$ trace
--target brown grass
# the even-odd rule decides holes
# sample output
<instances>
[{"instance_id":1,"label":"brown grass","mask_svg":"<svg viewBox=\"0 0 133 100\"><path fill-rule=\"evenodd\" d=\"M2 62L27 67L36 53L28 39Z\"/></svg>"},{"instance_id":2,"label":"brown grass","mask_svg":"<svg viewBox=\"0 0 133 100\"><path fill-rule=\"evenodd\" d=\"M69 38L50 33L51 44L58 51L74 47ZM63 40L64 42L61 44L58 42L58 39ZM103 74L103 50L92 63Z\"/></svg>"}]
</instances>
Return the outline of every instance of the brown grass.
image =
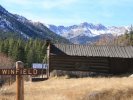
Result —
<instances>
[{"instance_id":1,"label":"brown grass","mask_svg":"<svg viewBox=\"0 0 133 100\"><path fill-rule=\"evenodd\" d=\"M109 78L89 78L67 79L64 77L62 78L52 78L46 81L40 82L25 82L25 100L133 100L133 78L124 77L122 78L113 78L115 77ZM14 83L11 87L7 86L3 87L0 91L0 100L15 100L15 96L16 84Z\"/></svg>"}]
</instances>

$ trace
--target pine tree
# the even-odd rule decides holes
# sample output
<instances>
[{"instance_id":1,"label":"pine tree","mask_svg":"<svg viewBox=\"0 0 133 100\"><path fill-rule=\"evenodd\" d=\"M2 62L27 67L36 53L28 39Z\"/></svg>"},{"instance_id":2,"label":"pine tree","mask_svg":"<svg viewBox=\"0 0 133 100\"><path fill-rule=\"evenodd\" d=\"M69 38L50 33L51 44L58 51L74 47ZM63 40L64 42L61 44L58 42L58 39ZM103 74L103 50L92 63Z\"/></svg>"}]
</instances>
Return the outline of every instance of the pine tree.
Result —
<instances>
[{"instance_id":1,"label":"pine tree","mask_svg":"<svg viewBox=\"0 0 133 100\"><path fill-rule=\"evenodd\" d=\"M30 67L32 64L36 59L35 54L33 53L35 53L33 49L31 49L28 51L27 58L28 67Z\"/></svg>"},{"instance_id":2,"label":"pine tree","mask_svg":"<svg viewBox=\"0 0 133 100\"><path fill-rule=\"evenodd\" d=\"M130 33L129 31L130 37L130 45L133 45L133 28L131 24Z\"/></svg>"},{"instance_id":3,"label":"pine tree","mask_svg":"<svg viewBox=\"0 0 133 100\"><path fill-rule=\"evenodd\" d=\"M45 42L37 39L35 40L29 39L31 40L26 41L20 40L22 39L16 39L18 40L12 38L8 39L0 40L0 52L4 53L9 56L13 58L15 61L20 60L24 62L25 64L26 62L28 66L31 66L32 63L41 63L43 60L46 53L46 47Z\"/></svg>"},{"instance_id":4,"label":"pine tree","mask_svg":"<svg viewBox=\"0 0 133 100\"><path fill-rule=\"evenodd\" d=\"M13 39L9 39L9 47L8 52L8 56L12 57L13 49L15 41Z\"/></svg>"}]
</instances>

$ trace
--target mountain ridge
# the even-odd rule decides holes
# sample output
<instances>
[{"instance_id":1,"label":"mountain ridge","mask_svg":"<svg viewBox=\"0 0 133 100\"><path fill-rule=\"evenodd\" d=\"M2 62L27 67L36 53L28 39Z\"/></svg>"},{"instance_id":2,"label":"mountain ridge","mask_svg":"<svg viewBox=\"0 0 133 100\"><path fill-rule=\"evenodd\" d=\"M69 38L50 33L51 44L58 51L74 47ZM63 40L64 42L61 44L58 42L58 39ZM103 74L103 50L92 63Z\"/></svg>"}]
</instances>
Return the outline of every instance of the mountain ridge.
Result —
<instances>
[{"instance_id":1,"label":"mountain ridge","mask_svg":"<svg viewBox=\"0 0 133 100\"><path fill-rule=\"evenodd\" d=\"M105 26L102 24L96 24L85 22L79 24L78 25L64 26L63 26L47 25L48 28L54 32L70 40L72 43L81 44L91 43L92 41L90 40L94 40L96 41L98 40L105 35L106 37L108 36L113 38L114 37L124 34L126 30L129 30L129 27L125 27L123 26L119 27L113 26ZM83 36L84 38L86 41L83 40ZM77 42L72 41L74 40Z\"/></svg>"},{"instance_id":2,"label":"mountain ridge","mask_svg":"<svg viewBox=\"0 0 133 100\"><path fill-rule=\"evenodd\" d=\"M12 34L18 38L18 37L26 39L33 38L33 39L37 38L47 40L45 39L50 39L52 41L56 42L71 43L68 40L61 36L48 29L48 28L41 23L37 22L40 24L35 24L35 22L33 22L22 16L15 14L13 14L9 12L4 8L0 5L0 33L1 31L0 35L2 36L6 33L7 35L7 33ZM40 25L41 25L41 27L37 26ZM4 36L4 37L8 37L9 35L8 36Z\"/></svg>"},{"instance_id":3,"label":"mountain ridge","mask_svg":"<svg viewBox=\"0 0 133 100\"><path fill-rule=\"evenodd\" d=\"M19 37L21 37L25 39L33 38L48 39L49 39L56 42L62 43L69 43L71 42L75 44L89 44L97 41L104 37L105 38L113 38L120 35L125 33L126 30L129 30L129 27L125 27L123 26L119 27L113 26L106 26L102 24L96 24L85 22L75 25L65 26L61 25L59 26L46 24L38 22L34 22L24 17L17 14L13 14L9 12L4 8L0 5L0 32L1 32L0 36L2 36L6 33L7 35L8 33L8 32L14 36ZM9 35L7 36L3 36L5 37L11 36Z\"/></svg>"}]
</instances>

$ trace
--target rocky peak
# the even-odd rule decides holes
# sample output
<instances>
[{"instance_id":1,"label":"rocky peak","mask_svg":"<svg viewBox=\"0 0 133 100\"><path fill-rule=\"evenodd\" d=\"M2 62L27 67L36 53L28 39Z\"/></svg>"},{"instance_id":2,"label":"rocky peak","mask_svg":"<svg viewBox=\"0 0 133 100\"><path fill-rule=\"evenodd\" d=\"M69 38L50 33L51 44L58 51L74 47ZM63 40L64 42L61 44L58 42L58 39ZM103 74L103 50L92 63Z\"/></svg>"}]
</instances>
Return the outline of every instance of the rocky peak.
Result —
<instances>
[{"instance_id":1,"label":"rocky peak","mask_svg":"<svg viewBox=\"0 0 133 100\"><path fill-rule=\"evenodd\" d=\"M0 5L0 13L2 13L9 12L7 10Z\"/></svg>"}]
</instances>

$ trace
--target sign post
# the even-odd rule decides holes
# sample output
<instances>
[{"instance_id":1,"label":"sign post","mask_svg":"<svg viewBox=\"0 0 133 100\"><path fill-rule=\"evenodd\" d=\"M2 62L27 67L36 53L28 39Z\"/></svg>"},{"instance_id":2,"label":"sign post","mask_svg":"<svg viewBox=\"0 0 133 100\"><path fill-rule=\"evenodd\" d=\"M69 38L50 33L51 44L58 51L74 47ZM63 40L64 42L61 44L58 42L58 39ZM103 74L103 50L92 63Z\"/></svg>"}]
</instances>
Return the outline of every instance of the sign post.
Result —
<instances>
[{"instance_id":1,"label":"sign post","mask_svg":"<svg viewBox=\"0 0 133 100\"><path fill-rule=\"evenodd\" d=\"M20 75L16 75L16 83L17 87L16 96L16 100L24 100L24 83L23 76L19 74ZM16 70L19 70L23 68L24 66L23 62L19 61L17 61L16 64Z\"/></svg>"},{"instance_id":2,"label":"sign post","mask_svg":"<svg viewBox=\"0 0 133 100\"><path fill-rule=\"evenodd\" d=\"M23 75L41 75L42 73L42 69L39 69L27 68L28 69L24 68L24 66L23 62L19 61L17 61L16 64L16 68L12 69L0 69L0 75L16 75L16 100L24 100L24 82ZM46 68L45 71L46 73Z\"/></svg>"}]
</instances>

